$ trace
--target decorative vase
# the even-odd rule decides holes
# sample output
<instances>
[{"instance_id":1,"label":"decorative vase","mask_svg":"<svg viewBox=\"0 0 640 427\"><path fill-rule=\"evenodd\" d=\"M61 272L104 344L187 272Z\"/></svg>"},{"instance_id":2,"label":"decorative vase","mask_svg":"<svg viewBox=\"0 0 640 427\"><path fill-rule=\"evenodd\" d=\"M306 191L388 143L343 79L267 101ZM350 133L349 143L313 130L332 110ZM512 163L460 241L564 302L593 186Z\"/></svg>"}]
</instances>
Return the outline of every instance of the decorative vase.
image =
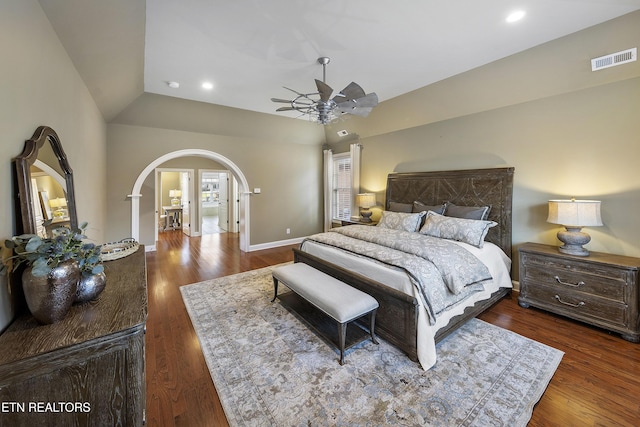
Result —
<instances>
[{"instance_id":1,"label":"decorative vase","mask_svg":"<svg viewBox=\"0 0 640 427\"><path fill-rule=\"evenodd\" d=\"M69 260L61 263L56 267L51 270L47 276L38 277L33 275L31 266L25 270L22 277L23 290L28 307L32 314L40 323L49 324L57 322L63 319L68 312L75 299L77 286L80 276L80 271L76 260Z\"/></svg>"},{"instance_id":2,"label":"decorative vase","mask_svg":"<svg viewBox=\"0 0 640 427\"><path fill-rule=\"evenodd\" d=\"M83 303L95 299L104 289L106 285L106 276L104 272L86 276L83 274L80 275L75 296L75 303Z\"/></svg>"}]
</instances>

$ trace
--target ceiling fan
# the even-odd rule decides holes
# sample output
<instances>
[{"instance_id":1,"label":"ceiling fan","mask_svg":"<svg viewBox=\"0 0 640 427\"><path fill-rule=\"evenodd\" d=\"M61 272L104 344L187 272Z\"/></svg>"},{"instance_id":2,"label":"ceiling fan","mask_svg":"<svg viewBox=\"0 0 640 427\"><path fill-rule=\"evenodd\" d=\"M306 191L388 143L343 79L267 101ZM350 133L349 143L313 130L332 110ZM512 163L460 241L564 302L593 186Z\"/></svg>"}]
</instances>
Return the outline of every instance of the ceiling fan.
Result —
<instances>
[{"instance_id":1,"label":"ceiling fan","mask_svg":"<svg viewBox=\"0 0 640 427\"><path fill-rule=\"evenodd\" d=\"M366 117L378 103L378 98L375 93L365 94L364 90L355 82L351 83L331 99L333 89L325 83L326 77L326 66L331 60L327 57L321 57L317 60L323 67L323 81L315 79L318 92L306 93L301 93L290 88L284 87L298 96L292 100L287 100L276 98L270 98L273 102L290 104L290 106L277 108L276 112L289 111L297 111L304 115L308 115L310 120L324 125L336 121L342 114L351 114Z\"/></svg>"}]
</instances>

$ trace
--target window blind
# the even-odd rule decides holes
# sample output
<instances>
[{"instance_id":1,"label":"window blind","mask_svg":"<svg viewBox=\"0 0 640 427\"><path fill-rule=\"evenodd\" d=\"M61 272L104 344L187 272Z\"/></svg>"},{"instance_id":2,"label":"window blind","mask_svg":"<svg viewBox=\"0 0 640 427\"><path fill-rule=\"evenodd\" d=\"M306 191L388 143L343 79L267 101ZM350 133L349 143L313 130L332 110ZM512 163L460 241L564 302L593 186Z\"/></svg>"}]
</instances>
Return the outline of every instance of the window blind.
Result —
<instances>
[{"instance_id":1,"label":"window blind","mask_svg":"<svg viewBox=\"0 0 640 427\"><path fill-rule=\"evenodd\" d=\"M332 215L333 219L347 220L350 219L352 199L351 195L352 171L351 159L349 155L333 155L333 210Z\"/></svg>"}]
</instances>

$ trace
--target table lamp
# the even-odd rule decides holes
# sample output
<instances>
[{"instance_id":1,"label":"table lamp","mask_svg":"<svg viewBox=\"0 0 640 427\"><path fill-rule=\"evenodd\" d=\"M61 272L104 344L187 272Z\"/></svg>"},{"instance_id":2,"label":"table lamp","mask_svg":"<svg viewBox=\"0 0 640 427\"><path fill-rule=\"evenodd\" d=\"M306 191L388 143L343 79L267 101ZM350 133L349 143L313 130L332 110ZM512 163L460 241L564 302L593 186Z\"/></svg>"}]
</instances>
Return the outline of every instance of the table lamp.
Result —
<instances>
[{"instance_id":1,"label":"table lamp","mask_svg":"<svg viewBox=\"0 0 640 427\"><path fill-rule=\"evenodd\" d=\"M369 208L376 206L375 194L371 193L360 193L362 194L357 194L356 199L356 203L358 207L364 208L359 212L362 217L361 221L366 223L371 222L371 217L372 213Z\"/></svg>"},{"instance_id":2,"label":"table lamp","mask_svg":"<svg viewBox=\"0 0 640 427\"><path fill-rule=\"evenodd\" d=\"M67 199L59 197L61 198L56 198L49 200L49 203L50 207L54 209L53 213L53 217L56 218L62 218L66 216L66 213L64 208L67 206L66 200Z\"/></svg>"},{"instance_id":3,"label":"table lamp","mask_svg":"<svg viewBox=\"0 0 640 427\"><path fill-rule=\"evenodd\" d=\"M171 200L171 205L174 206L179 206L181 203L181 190L180 190L174 189L176 190L171 190L169 191L169 195L172 199Z\"/></svg>"},{"instance_id":4,"label":"table lamp","mask_svg":"<svg viewBox=\"0 0 640 427\"><path fill-rule=\"evenodd\" d=\"M566 231L559 231L557 234L558 239L565 244L558 248L559 252L571 255L582 256L589 256L589 251L582 247L590 241L591 237L586 233L581 231L581 228L587 226L602 226L600 210L601 202L593 200L577 200L573 198L569 200L549 200L549 211L547 222L565 226Z\"/></svg>"}]
</instances>

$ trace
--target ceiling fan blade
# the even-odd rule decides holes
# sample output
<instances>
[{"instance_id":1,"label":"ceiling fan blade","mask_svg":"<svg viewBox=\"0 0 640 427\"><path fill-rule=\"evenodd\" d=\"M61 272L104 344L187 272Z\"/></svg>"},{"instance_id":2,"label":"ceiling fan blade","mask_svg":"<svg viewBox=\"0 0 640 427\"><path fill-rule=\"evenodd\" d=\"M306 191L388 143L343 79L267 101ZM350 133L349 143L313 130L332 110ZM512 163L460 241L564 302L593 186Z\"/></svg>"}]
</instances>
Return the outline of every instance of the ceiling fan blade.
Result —
<instances>
[{"instance_id":1,"label":"ceiling fan blade","mask_svg":"<svg viewBox=\"0 0 640 427\"><path fill-rule=\"evenodd\" d=\"M300 96L306 96L306 95L290 88L284 86L282 87L290 91L295 93Z\"/></svg>"},{"instance_id":2,"label":"ceiling fan blade","mask_svg":"<svg viewBox=\"0 0 640 427\"><path fill-rule=\"evenodd\" d=\"M373 108L371 107L357 107L355 108L345 112L343 113L350 114L365 117L371 112Z\"/></svg>"},{"instance_id":3,"label":"ceiling fan blade","mask_svg":"<svg viewBox=\"0 0 640 427\"><path fill-rule=\"evenodd\" d=\"M288 100L276 98L271 98L272 103L273 102L284 103L291 103L291 100Z\"/></svg>"},{"instance_id":4,"label":"ceiling fan blade","mask_svg":"<svg viewBox=\"0 0 640 427\"><path fill-rule=\"evenodd\" d=\"M358 108L359 107L374 107L378 105L378 98L376 93L372 93L368 94L364 97L356 100Z\"/></svg>"},{"instance_id":5,"label":"ceiling fan blade","mask_svg":"<svg viewBox=\"0 0 640 427\"><path fill-rule=\"evenodd\" d=\"M331 96L333 92L332 88L322 81L315 79L315 80L319 95L320 95L320 99L324 102L328 101Z\"/></svg>"},{"instance_id":6,"label":"ceiling fan blade","mask_svg":"<svg viewBox=\"0 0 640 427\"><path fill-rule=\"evenodd\" d=\"M358 115L365 116L369 114L373 107L377 106L378 102L377 94L371 93L362 98L344 101L337 104L337 109L342 113L346 113Z\"/></svg>"},{"instance_id":7,"label":"ceiling fan blade","mask_svg":"<svg viewBox=\"0 0 640 427\"><path fill-rule=\"evenodd\" d=\"M363 89L359 85L352 81L348 86L343 89L340 93L336 95L333 99L336 103L344 102L346 100L352 100L360 98L367 96L366 95Z\"/></svg>"},{"instance_id":8,"label":"ceiling fan blade","mask_svg":"<svg viewBox=\"0 0 640 427\"><path fill-rule=\"evenodd\" d=\"M356 99L352 99L340 102L337 103L338 108L346 110L351 108L364 107L375 107L378 103L378 99L376 93L371 93L362 98Z\"/></svg>"},{"instance_id":9,"label":"ceiling fan blade","mask_svg":"<svg viewBox=\"0 0 640 427\"><path fill-rule=\"evenodd\" d=\"M277 109L276 112L289 111L296 110L296 108L290 107L281 107Z\"/></svg>"}]
</instances>

